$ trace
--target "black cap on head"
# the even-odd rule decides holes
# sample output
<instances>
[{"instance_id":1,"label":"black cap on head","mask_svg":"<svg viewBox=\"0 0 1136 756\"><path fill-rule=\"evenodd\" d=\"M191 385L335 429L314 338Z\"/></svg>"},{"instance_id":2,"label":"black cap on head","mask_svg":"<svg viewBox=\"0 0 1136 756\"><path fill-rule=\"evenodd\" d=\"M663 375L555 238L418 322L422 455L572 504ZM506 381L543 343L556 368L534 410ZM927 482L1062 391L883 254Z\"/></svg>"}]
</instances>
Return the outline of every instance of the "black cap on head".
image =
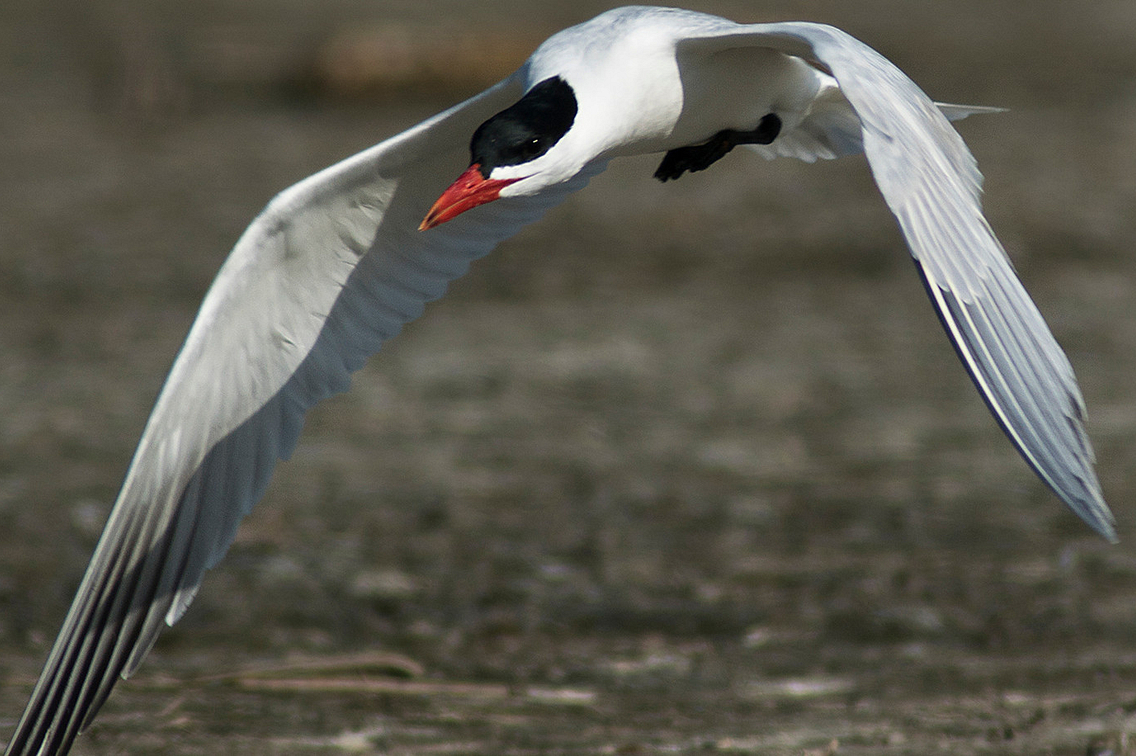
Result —
<instances>
[{"instance_id":1,"label":"black cap on head","mask_svg":"<svg viewBox=\"0 0 1136 756\"><path fill-rule=\"evenodd\" d=\"M553 77L537 83L518 102L487 120L474 133L470 143L471 163L479 166L480 173L486 178L495 167L522 164L540 157L559 141L573 124L578 108L572 87L559 77Z\"/></svg>"}]
</instances>

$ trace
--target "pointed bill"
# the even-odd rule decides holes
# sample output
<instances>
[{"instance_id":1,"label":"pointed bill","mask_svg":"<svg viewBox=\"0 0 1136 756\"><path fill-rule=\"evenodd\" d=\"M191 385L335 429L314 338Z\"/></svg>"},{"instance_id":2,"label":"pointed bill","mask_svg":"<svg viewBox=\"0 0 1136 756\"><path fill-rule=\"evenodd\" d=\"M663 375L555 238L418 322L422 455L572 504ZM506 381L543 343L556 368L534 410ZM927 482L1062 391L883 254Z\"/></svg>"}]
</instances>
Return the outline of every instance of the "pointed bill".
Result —
<instances>
[{"instance_id":1,"label":"pointed bill","mask_svg":"<svg viewBox=\"0 0 1136 756\"><path fill-rule=\"evenodd\" d=\"M441 195L431 208L419 226L419 231L425 231L452 219L464 212L478 206L498 199L501 189L520 179L487 179L482 176L478 164L474 163L449 187Z\"/></svg>"}]
</instances>

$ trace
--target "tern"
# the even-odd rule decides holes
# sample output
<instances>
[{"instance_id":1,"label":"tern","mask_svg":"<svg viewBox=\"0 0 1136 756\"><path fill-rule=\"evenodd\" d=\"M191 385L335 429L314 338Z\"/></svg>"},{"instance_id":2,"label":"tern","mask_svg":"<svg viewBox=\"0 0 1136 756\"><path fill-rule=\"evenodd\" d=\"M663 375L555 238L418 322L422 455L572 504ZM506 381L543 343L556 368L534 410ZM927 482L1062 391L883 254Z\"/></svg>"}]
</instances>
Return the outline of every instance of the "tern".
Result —
<instances>
[{"instance_id":1,"label":"tern","mask_svg":"<svg viewBox=\"0 0 1136 756\"><path fill-rule=\"evenodd\" d=\"M1018 279L980 208L982 174L950 120L991 109L936 104L888 59L838 28L807 22L746 24L679 9L627 6L550 36L512 76L454 107L300 182L276 196L241 236L208 292L162 390L81 585L5 753L61 755L88 726L116 683L136 670L163 627L182 617L206 571L224 555L242 518L261 496L277 460L290 456L309 406L348 387L350 375L477 259L587 183L616 156L661 153L655 177L666 182L709 167L737 146L807 161L864 153L885 202L896 218L942 324L988 407L1028 464L1068 506L1104 537L1115 541L1113 519L1101 494L1083 421L1085 407L1070 364Z\"/></svg>"}]
</instances>

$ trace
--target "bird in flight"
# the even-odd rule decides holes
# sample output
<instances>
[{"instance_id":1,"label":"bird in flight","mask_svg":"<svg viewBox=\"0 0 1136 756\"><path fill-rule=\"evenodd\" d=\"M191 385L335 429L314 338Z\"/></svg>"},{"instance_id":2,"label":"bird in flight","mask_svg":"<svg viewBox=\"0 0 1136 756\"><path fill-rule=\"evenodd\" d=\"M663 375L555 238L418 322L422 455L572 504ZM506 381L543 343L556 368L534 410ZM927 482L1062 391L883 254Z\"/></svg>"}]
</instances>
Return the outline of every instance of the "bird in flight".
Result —
<instances>
[{"instance_id":1,"label":"bird in flight","mask_svg":"<svg viewBox=\"0 0 1136 756\"><path fill-rule=\"evenodd\" d=\"M895 216L941 322L989 409L1029 465L1068 506L1106 539L1115 540L1112 517L1103 499L1083 423L1084 406L1071 366L1020 282L980 208L981 178L976 162L949 121L986 109L933 103L894 63L834 26L802 22L746 24L679 9L627 6L552 35L513 75L466 101L298 183L276 196L241 236L209 291L153 410L95 553L6 751L10 755L66 753L120 679L134 673L164 626L175 624L192 601L204 573L224 555L241 520L262 495L277 460L291 454L307 410L320 399L347 389L350 375L477 259L584 185L616 157L649 153L662 155L655 177L666 182L709 167L736 147L809 161L863 153L886 204Z\"/></svg>"}]
</instances>

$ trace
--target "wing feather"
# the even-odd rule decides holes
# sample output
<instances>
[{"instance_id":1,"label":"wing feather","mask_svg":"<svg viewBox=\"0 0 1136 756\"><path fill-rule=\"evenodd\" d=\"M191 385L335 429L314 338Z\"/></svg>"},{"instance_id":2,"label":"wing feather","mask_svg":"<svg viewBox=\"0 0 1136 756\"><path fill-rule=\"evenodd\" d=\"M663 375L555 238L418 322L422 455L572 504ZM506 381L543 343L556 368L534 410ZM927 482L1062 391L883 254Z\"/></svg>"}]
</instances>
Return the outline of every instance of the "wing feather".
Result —
<instances>
[{"instance_id":1,"label":"wing feather","mask_svg":"<svg viewBox=\"0 0 1136 756\"><path fill-rule=\"evenodd\" d=\"M824 91L815 111L782 149L770 144L766 151L811 159L863 148L879 189L899 224L945 330L991 411L1027 462L1073 511L1109 540L1115 540L1113 518L1105 503L1093 466L1094 456L1083 426L1085 407L1070 364L1017 277L1008 257L980 211L982 176L970 151L948 120L987 109L935 104L889 60L849 35L830 26L798 22L746 25L712 21L679 43L680 54L703 54L740 46L766 46L810 60L835 80L840 96ZM840 106L845 101L858 122L856 135Z\"/></svg>"},{"instance_id":2,"label":"wing feather","mask_svg":"<svg viewBox=\"0 0 1136 756\"><path fill-rule=\"evenodd\" d=\"M300 432L305 411L318 400L349 387L351 374L478 258L584 184L604 166L597 163L571 181L535 197L498 200L424 234L415 229L431 203L468 162L467 141L476 126L520 95L521 79L516 76L441 115L303 181L278 195L241 237L210 290L156 404L88 570L8 748L6 754L63 753L90 722L120 676L127 677L139 666L164 625L176 623L194 597L203 574L227 551L240 522L263 493L277 459L289 456Z\"/></svg>"}]
</instances>

